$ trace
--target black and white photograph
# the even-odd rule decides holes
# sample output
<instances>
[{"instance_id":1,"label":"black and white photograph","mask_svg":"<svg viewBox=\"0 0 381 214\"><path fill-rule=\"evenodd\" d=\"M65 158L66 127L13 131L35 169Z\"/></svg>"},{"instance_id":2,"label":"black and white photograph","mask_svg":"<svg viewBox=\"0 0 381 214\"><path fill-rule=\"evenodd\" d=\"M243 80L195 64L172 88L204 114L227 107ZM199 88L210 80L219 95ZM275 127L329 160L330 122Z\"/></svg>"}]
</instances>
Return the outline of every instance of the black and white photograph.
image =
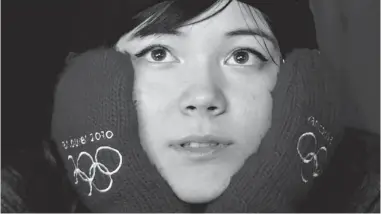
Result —
<instances>
[{"instance_id":1,"label":"black and white photograph","mask_svg":"<svg viewBox=\"0 0 381 214\"><path fill-rule=\"evenodd\" d=\"M2 0L1 9L2 138L1 143L1 212L6 213L311 213L380 213L380 0L54 0Z\"/></svg>"}]
</instances>

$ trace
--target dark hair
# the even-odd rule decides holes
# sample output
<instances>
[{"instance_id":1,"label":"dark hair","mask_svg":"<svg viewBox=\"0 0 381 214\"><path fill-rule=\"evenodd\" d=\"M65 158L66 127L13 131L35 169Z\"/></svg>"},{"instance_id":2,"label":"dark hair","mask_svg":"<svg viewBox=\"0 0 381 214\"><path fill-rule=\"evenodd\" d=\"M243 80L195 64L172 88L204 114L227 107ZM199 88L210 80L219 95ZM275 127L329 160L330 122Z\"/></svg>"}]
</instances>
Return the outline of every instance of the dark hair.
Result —
<instances>
[{"instance_id":1,"label":"dark hair","mask_svg":"<svg viewBox=\"0 0 381 214\"><path fill-rule=\"evenodd\" d=\"M165 1L155 5L139 13L133 17L134 27L145 21L149 19L149 23L137 31L134 36L138 36L142 37L147 36L152 34L170 32L185 25L184 23L202 13L206 11L213 6L223 2L219 0L205 0L196 5L191 1ZM196 24L216 15L225 9L233 0L229 0L223 7L214 13L207 17L199 21L187 24L188 25ZM186 8L193 8L191 9L184 9Z\"/></svg>"},{"instance_id":2,"label":"dark hair","mask_svg":"<svg viewBox=\"0 0 381 214\"><path fill-rule=\"evenodd\" d=\"M85 38L77 42L83 47L80 52L99 46L113 46L122 36L136 27L149 18L150 22L137 32L136 36L143 36L162 32L166 32L174 30L180 27L193 18L201 14L217 4L226 4L209 17L213 16L225 9L231 1L213 0L176 0L164 1L160 0L116 1L117 0L97 5L102 9L94 9L94 17L86 18L89 23L79 22L83 31L80 35ZM313 17L309 7L308 1L288 0L241 0L239 1L256 8L264 15L278 41L283 57L296 48L308 48L313 49L317 48L315 27ZM92 44L84 46L85 42L89 44L90 40ZM86 17L90 16L87 12Z\"/></svg>"}]
</instances>

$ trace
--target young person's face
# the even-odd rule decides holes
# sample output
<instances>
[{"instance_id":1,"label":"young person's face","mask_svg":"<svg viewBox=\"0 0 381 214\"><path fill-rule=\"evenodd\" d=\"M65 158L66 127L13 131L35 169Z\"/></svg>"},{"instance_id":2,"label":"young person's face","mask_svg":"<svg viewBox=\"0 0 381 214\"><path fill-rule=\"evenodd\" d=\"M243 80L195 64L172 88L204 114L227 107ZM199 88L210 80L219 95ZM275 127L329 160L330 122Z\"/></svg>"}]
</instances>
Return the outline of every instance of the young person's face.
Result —
<instances>
[{"instance_id":1,"label":"young person's face","mask_svg":"<svg viewBox=\"0 0 381 214\"><path fill-rule=\"evenodd\" d=\"M280 53L275 39L263 16L254 9L250 12L240 3L233 1L229 6L216 16L199 23L179 28L179 34L175 35L162 34L135 39L132 35L139 27L125 35L118 41L116 49L131 54L136 76L134 91L138 111L141 142L151 160L179 198L189 203L207 202L216 198L227 188L233 175L241 168L248 157L257 151L263 137L271 125L272 100L271 92L275 86L279 69ZM221 4L190 21L193 22L208 16L225 4Z\"/></svg>"}]
</instances>

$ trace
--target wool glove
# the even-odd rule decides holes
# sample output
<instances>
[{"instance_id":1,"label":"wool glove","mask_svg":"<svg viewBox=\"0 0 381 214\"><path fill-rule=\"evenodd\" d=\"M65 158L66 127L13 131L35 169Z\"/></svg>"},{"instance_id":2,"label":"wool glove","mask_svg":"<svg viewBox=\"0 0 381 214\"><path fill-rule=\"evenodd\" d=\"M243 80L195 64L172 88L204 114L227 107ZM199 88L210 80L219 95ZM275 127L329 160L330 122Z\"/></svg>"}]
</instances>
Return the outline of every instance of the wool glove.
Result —
<instances>
[{"instance_id":1,"label":"wool glove","mask_svg":"<svg viewBox=\"0 0 381 214\"><path fill-rule=\"evenodd\" d=\"M321 174L329 162L335 148L342 139L343 127L340 115L340 93L339 80L337 76L316 50L301 49L292 51L287 57L285 63L281 64L280 71L277 78L277 83L272 93L273 103L272 124L262 141L258 151L247 159L242 169L235 175L226 191L217 199L208 205L207 212L296 212L299 203L304 199L311 188L315 179Z\"/></svg>"},{"instance_id":2,"label":"wool glove","mask_svg":"<svg viewBox=\"0 0 381 214\"><path fill-rule=\"evenodd\" d=\"M56 87L51 131L53 139L58 146L59 153L62 158L69 177L83 203L93 212L187 212L187 205L178 199L151 163L141 146L139 140L137 115L132 96L134 80L134 70L129 56L112 49L100 48L76 56L69 61Z\"/></svg>"}]
</instances>

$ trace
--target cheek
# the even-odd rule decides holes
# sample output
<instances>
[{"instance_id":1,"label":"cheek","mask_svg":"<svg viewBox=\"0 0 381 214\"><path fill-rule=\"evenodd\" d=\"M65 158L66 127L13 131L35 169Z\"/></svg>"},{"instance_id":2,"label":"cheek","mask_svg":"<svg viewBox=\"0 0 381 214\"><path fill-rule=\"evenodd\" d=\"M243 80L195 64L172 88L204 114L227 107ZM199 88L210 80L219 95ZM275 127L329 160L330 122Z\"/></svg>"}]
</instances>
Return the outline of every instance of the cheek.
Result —
<instances>
[{"instance_id":1,"label":"cheek","mask_svg":"<svg viewBox=\"0 0 381 214\"><path fill-rule=\"evenodd\" d=\"M181 84L178 84L175 77L151 70L136 66L135 69L135 74L134 94L135 98L138 102L137 108L141 137L148 138L155 138L157 142L163 136L169 136L168 132L173 131L174 112L178 109L178 103L176 102ZM171 123L167 123L166 121L171 121Z\"/></svg>"},{"instance_id":2,"label":"cheek","mask_svg":"<svg viewBox=\"0 0 381 214\"><path fill-rule=\"evenodd\" d=\"M148 117L168 114L169 109L173 108L173 102L171 102L176 95L174 90L176 87L174 79L162 72L157 72L151 68L146 66L142 66L134 65L135 73L134 93L135 97L139 104L139 109L144 115Z\"/></svg>"},{"instance_id":3,"label":"cheek","mask_svg":"<svg viewBox=\"0 0 381 214\"><path fill-rule=\"evenodd\" d=\"M233 132L236 137L243 145L256 148L260 145L262 139L268 130L271 124L272 108L272 98L270 92L266 90L256 90L252 88L251 92L248 88L245 92L237 93L233 96L232 101L232 113L231 118L233 118L234 128Z\"/></svg>"}]
</instances>

